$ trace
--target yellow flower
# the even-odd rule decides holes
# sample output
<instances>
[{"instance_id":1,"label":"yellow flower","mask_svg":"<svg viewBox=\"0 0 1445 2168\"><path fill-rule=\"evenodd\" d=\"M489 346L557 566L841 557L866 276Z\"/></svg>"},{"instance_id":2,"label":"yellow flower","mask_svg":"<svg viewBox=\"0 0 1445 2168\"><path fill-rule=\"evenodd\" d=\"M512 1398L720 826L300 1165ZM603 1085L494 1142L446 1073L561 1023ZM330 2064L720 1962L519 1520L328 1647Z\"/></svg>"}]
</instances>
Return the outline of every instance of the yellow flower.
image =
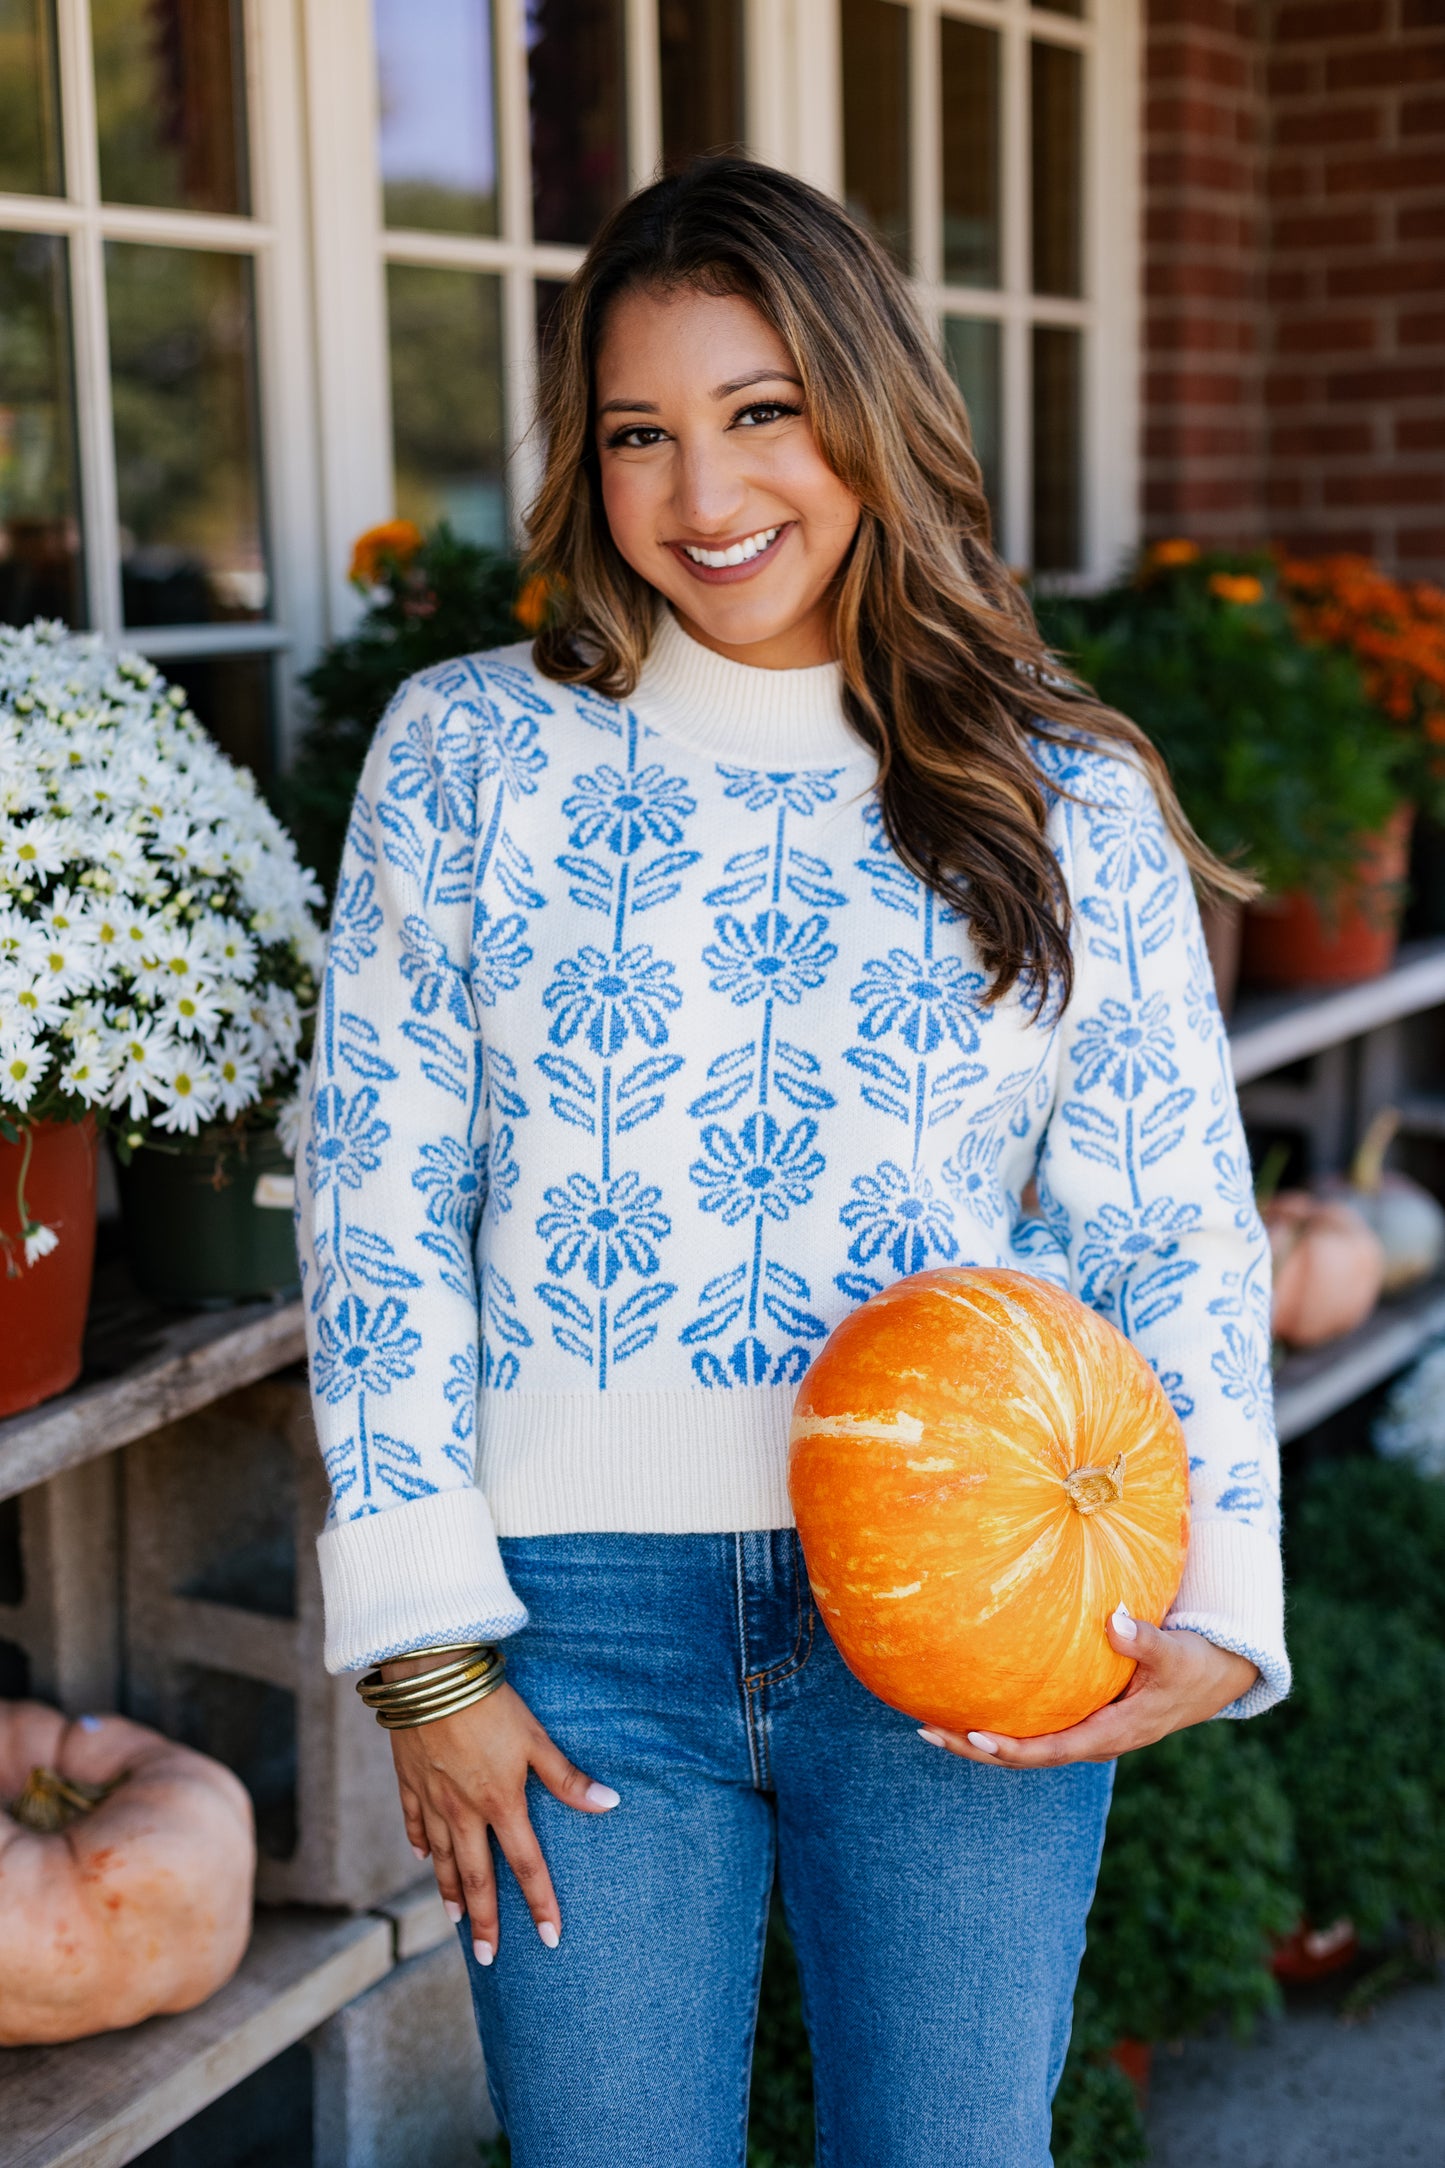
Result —
<instances>
[{"instance_id":1,"label":"yellow flower","mask_svg":"<svg viewBox=\"0 0 1445 2168\"><path fill-rule=\"evenodd\" d=\"M1224 573L1217 573L1210 576L1208 583L1209 591L1225 601L1245 605L1255 604L1262 600L1264 591L1261 580L1253 575L1231 575Z\"/></svg>"},{"instance_id":2,"label":"yellow flower","mask_svg":"<svg viewBox=\"0 0 1445 2168\"><path fill-rule=\"evenodd\" d=\"M525 581L514 603L513 616L528 634L535 634L540 630L546 618L551 596L551 592L547 576L539 573L532 576Z\"/></svg>"},{"instance_id":3,"label":"yellow flower","mask_svg":"<svg viewBox=\"0 0 1445 2168\"><path fill-rule=\"evenodd\" d=\"M406 519L396 519L375 525L361 534L354 542L348 578L362 587L379 584L388 565L405 567L422 547L423 539L421 531L415 523Z\"/></svg>"},{"instance_id":4,"label":"yellow flower","mask_svg":"<svg viewBox=\"0 0 1445 2168\"><path fill-rule=\"evenodd\" d=\"M1185 565L1195 562L1201 554L1200 545L1187 538L1177 537L1162 540L1153 545L1149 554L1154 567L1165 568Z\"/></svg>"}]
</instances>

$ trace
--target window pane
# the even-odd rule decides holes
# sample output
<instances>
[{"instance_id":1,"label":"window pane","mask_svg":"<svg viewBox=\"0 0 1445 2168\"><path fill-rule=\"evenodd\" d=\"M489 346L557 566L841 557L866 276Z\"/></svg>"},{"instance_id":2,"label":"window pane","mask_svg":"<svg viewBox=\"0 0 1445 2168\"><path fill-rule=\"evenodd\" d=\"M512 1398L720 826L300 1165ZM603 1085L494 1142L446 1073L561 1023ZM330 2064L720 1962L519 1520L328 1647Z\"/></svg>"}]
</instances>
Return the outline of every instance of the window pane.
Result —
<instances>
[{"instance_id":1,"label":"window pane","mask_svg":"<svg viewBox=\"0 0 1445 2168\"><path fill-rule=\"evenodd\" d=\"M743 110L743 0L658 0L658 21L663 161L669 171L693 156L712 149L742 145L745 133Z\"/></svg>"},{"instance_id":2,"label":"window pane","mask_svg":"<svg viewBox=\"0 0 1445 2168\"><path fill-rule=\"evenodd\" d=\"M1002 517L1001 476L1002 416L1001 401L1001 327L997 321L949 316L944 323L947 358L969 410L974 447L980 464L996 533Z\"/></svg>"},{"instance_id":3,"label":"window pane","mask_svg":"<svg viewBox=\"0 0 1445 2168\"><path fill-rule=\"evenodd\" d=\"M53 0L0 0L0 191L35 194L62 194L58 87Z\"/></svg>"},{"instance_id":4,"label":"window pane","mask_svg":"<svg viewBox=\"0 0 1445 2168\"><path fill-rule=\"evenodd\" d=\"M1000 284L1000 217L999 158L1000 136L999 35L994 31L950 17L940 18L941 66L944 282L992 288Z\"/></svg>"},{"instance_id":5,"label":"window pane","mask_svg":"<svg viewBox=\"0 0 1445 2168\"><path fill-rule=\"evenodd\" d=\"M909 9L893 0L843 0L841 15L845 197L849 209L872 228L904 267L911 262L909 51Z\"/></svg>"},{"instance_id":6,"label":"window pane","mask_svg":"<svg viewBox=\"0 0 1445 2168\"><path fill-rule=\"evenodd\" d=\"M534 237L541 242L586 243L626 192L625 0L526 0L532 152Z\"/></svg>"},{"instance_id":7,"label":"window pane","mask_svg":"<svg viewBox=\"0 0 1445 2168\"><path fill-rule=\"evenodd\" d=\"M1077 51L1036 41L1031 49L1032 284L1036 293L1073 296L1082 291L1082 55Z\"/></svg>"},{"instance_id":8,"label":"window pane","mask_svg":"<svg viewBox=\"0 0 1445 2168\"><path fill-rule=\"evenodd\" d=\"M76 625L82 621L83 603L70 332L65 241L51 236L4 234L0 236L0 620L20 624L37 615L56 616Z\"/></svg>"},{"instance_id":9,"label":"window pane","mask_svg":"<svg viewBox=\"0 0 1445 2168\"><path fill-rule=\"evenodd\" d=\"M426 528L444 518L463 536L498 548L507 541L501 384L501 281L493 274L393 264L387 272L396 512Z\"/></svg>"},{"instance_id":10,"label":"window pane","mask_svg":"<svg viewBox=\"0 0 1445 2168\"><path fill-rule=\"evenodd\" d=\"M1033 568L1040 572L1077 570L1081 560L1081 410L1082 336L1076 329L1036 324L1032 336L1033 382Z\"/></svg>"},{"instance_id":11,"label":"window pane","mask_svg":"<svg viewBox=\"0 0 1445 2168\"><path fill-rule=\"evenodd\" d=\"M125 619L131 626L256 619L267 613L269 589L264 543L257 407L253 273L248 257L112 241L106 245L106 275Z\"/></svg>"},{"instance_id":12,"label":"window pane","mask_svg":"<svg viewBox=\"0 0 1445 2168\"><path fill-rule=\"evenodd\" d=\"M379 77L380 151L385 223L389 226L492 235L499 233L492 7L489 0L427 0L423 9L413 0L374 0L373 17Z\"/></svg>"},{"instance_id":13,"label":"window pane","mask_svg":"<svg viewBox=\"0 0 1445 2168\"><path fill-rule=\"evenodd\" d=\"M1047 11L1076 19L1082 19L1085 12L1082 0L1032 0L1033 5Z\"/></svg>"},{"instance_id":14,"label":"window pane","mask_svg":"<svg viewBox=\"0 0 1445 2168\"><path fill-rule=\"evenodd\" d=\"M164 5L138 5L136 0L91 0L101 192L107 201L203 211L244 213L250 211L245 118L242 0L170 0Z\"/></svg>"},{"instance_id":15,"label":"window pane","mask_svg":"<svg viewBox=\"0 0 1445 2168\"><path fill-rule=\"evenodd\" d=\"M274 727L274 657L270 655L236 655L205 658L163 658L155 665L169 682L184 688L195 716L231 759L251 769L263 785L271 782L275 768Z\"/></svg>"}]
</instances>

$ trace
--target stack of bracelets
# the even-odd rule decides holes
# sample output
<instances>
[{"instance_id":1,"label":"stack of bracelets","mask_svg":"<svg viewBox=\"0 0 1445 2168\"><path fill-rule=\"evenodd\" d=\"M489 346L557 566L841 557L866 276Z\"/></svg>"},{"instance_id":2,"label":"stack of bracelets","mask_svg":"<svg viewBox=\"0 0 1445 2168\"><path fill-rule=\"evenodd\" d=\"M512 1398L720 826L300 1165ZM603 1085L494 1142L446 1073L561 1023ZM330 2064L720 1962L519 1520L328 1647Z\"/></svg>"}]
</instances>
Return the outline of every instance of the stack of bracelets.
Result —
<instances>
[{"instance_id":1,"label":"stack of bracelets","mask_svg":"<svg viewBox=\"0 0 1445 2168\"><path fill-rule=\"evenodd\" d=\"M453 1659L412 1677L387 1682L378 1668L357 1682L357 1691L385 1729L411 1728L465 1710L494 1692L504 1683L505 1659L500 1647L479 1643L448 1645L415 1653Z\"/></svg>"}]
</instances>

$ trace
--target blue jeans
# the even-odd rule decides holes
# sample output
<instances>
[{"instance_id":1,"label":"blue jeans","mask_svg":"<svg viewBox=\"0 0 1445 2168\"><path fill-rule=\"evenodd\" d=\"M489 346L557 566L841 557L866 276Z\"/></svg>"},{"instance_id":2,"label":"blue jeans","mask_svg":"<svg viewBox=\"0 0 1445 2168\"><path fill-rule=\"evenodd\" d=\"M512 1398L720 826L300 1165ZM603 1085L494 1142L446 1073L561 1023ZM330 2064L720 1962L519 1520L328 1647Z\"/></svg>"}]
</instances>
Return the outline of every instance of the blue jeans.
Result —
<instances>
[{"instance_id":1,"label":"blue jeans","mask_svg":"<svg viewBox=\"0 0 1445 2168\"><path fill-rule=\"evenodd\" d=\"M814 1608L796 1535L780 1531L734 1535L586 1535L504 1540L503 1557L532 1622L507 1645L511 1680L561 1747L584 1771L621 1792L621 1806L597 1818L565 1808L532 1780L528 1805L556 1885L564 1929L558 1950L545 1950L500 1856L501 1948L491 1969L466 1958L492 2093L519 2168L731 2168L744 2161L751 2053L766 1921L775 1868L797 1956L814 2067L819 2162L825 2168L1043 2168L1112 1784L1109 1765L1026 1773L982 1767L948 1756L852 1679Z\"/></svg>"}]
</instances>

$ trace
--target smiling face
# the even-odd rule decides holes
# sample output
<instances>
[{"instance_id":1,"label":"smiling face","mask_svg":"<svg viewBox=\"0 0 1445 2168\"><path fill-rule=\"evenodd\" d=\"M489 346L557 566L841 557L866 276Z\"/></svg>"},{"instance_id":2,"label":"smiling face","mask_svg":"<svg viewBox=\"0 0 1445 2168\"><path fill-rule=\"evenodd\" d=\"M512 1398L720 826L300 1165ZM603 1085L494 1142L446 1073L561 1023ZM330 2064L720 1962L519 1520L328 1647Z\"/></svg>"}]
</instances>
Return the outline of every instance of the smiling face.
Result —
<instances>
[{"instance_id":1,"label":"smiling face","mask_svg":"<svg viewBox=\"0 0 1445 2168\"><path fill-rule=\"evenodd\" d=\"M825 662L834 656L832 590L859 523L859 501L827 466L815 442L795 364L782 340L750 303L738 296L637 290L620 295L607 314L596 363L597 443L604 506L612 538L631 568L668 599L684 629L702 644L732 659L759 667L790 668Z\"/></svg>"}]
</instances>

